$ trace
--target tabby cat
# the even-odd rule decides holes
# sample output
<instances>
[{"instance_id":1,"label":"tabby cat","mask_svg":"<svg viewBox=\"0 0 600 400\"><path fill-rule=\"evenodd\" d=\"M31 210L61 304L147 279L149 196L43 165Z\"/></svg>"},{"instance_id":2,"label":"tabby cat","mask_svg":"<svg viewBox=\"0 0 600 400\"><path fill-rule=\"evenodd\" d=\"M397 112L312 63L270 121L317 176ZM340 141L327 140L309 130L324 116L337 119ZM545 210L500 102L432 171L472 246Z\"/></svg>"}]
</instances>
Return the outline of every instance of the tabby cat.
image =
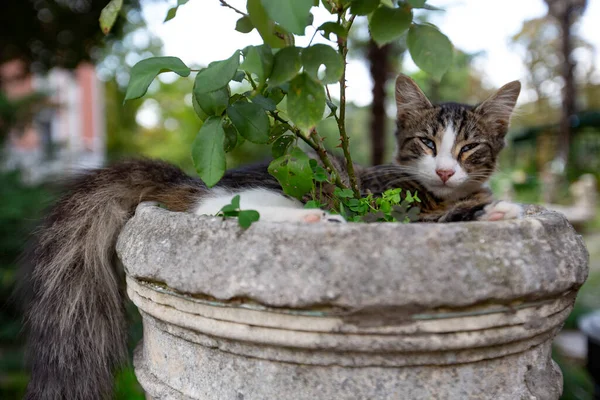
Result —
<instances>
[{"instance_id":1,"label":"tabby cat","mask_svg":"<svg viewBox=\"0 0 600 400\"><path fill-rule=\"evenodd\" d=\"M324 211L304 209L301 202L284 196L277 181L267 173L265 164L228 172L216 188L209 189L199 180L186 175L176 167L160 161L139 160L122 162L106 168L90 171L74 179L67 192L51 210L36 233L22 272L22 286L26 304L25 321L28 333L28 356L31 375L25 399L102 399L111 397L114 371L127 359L126 342L125 294L115 252L117 235L140 202L153 201L163 204L170 210L200 214L214 214L237 194L241 194L241 208L259 210L262 220L309 223L344 222L342 218ZM417 190L422 202L422 221L498 220L518 217L522 210L518 205L493 201L486 184L496 165L520 87L518 82L509 83L477 107L454 104L432 105L410 78L402 75L396 81L396 98L398 109L397 151L394 165L357 168L362 191L376 193L395 187Z\"/></svg>"}]
</instances>

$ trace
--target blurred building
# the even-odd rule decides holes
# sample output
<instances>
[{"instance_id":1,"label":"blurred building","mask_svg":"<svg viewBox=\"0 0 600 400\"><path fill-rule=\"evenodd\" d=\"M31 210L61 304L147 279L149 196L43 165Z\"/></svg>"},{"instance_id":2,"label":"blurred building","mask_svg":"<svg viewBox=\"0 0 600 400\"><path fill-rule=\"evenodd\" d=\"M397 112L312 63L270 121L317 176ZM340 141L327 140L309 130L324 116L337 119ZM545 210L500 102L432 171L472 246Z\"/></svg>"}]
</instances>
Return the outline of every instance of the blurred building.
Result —
<instances>
[{"instance_id":1,"label":"blurred building","mask_svg":"<svg viewBox=\"0 0 600 400\"><path fill-rule=\"evenodd\" d=\"M41 101L28 103L31 115L26 117L26 123L17 124L9 133L3 149L2 165L3 169L21 169L23 178L28 182L35 183L82 169L101 166L105 158L105 141L106 133L104 115L104 98L103 85L96 76L95 67L88 63L82 63L72 71L56 68L44 75L33 75L25 73L22 62L14 61L0 65L0 82L4 93L9 100L16 101L37 94Z\"/></svg>"}]
</instances>

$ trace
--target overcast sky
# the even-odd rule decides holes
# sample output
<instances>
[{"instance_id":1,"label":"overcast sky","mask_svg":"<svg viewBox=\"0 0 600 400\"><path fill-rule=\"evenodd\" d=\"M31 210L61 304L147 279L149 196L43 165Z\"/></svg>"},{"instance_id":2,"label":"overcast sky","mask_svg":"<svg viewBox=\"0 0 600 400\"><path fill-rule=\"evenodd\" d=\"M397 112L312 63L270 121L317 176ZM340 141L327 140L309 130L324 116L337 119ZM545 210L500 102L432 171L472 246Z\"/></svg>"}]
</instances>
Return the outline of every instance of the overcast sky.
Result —
<instances>
[{"instance_id":1,"label":"overcast sky","mask_svg":"<svg viewBox=\"0 0 600 400\"><path fill-rule=\"evenodd\" d=\"M485 55L478 60L477 67L484 72L486 85L498 87L509 81L522 78L524 71L519 55L507 45L509 37L519 31L523 21L545 15L546 9L543 0L429 0L429 4L444 8L446 12L430 12L431 21L440 27L441 31L447 35L456 47L469 52L485 51ZM236 50L251 44L261 44L259 33L242 34L233 29L239 15L219 5L218 0L192 0L180 8L177 17L171 21L163 23L169 5L162 2L144 2L143 14L151 31L163 40L165 55L180 57L187 65L205 65L212 61L228 58ZM348 98L361 106L371 102L371 84L367 68L362 62L351 61L348 67ZM585 15L577 29L582 36L600 51L600 1L590 1ZM333 17L322 8L312 10L315 17L314 26L318 26ZM306 45L315 30L308 26L305 36L296 41L299 46ZM246 0L230 0L229 3L243 10ZM318 33L315 42L328 42ZM596 66L600 65L600 55L596 53ZM170 0L173 6L176 0Z\"/></svg>"}]
</instances>

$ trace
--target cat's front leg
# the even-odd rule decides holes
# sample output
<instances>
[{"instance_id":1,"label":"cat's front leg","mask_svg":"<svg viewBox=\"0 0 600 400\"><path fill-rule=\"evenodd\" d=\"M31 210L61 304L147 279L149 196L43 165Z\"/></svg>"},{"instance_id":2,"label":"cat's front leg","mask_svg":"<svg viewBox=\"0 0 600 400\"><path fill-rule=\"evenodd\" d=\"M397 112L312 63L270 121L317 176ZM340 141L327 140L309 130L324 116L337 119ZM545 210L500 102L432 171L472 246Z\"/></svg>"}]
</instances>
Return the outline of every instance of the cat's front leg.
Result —
<instances>
[{"instance_id":1,"label":"cat's front leg","mask_svg":"<svg viewBox=\"0 0 600 400\"><path fill-rule=\"evenodd\" d=\"M490 203L484 203L472 206L461 206L459 205L453 208L439 218L438 222L454 222L477 221L496 221L518 219L522 217L523 213L523 208L517 204L505 201L495 201Z\"/></svg>"},{"instance_id":2,"label":"cat's front leg","mask_svg":"<svg viewBox=\"0 0 600 400\"><path fill-rule=\"evenodd\" d=\"M334 214L318 209L308 209L298 208L259 206L261 207L254 207L254 210L258 211L260 215L260 220L264 221L283 222L314 223L345 223L346 221L342 216Z\"/></svg>"},{"instance_id":3,"label":"cat's front leg","mask_svg":"<svg viewBox=\"0 0 600 400\"><path fill-rule=\"evenodd\" d=\"M496 201L486 205L476 216L476 220L483 221L495 221L517 219L521 218L524 212L523 207L518 204L505 201Z\"/></svg>"}]
</instances>

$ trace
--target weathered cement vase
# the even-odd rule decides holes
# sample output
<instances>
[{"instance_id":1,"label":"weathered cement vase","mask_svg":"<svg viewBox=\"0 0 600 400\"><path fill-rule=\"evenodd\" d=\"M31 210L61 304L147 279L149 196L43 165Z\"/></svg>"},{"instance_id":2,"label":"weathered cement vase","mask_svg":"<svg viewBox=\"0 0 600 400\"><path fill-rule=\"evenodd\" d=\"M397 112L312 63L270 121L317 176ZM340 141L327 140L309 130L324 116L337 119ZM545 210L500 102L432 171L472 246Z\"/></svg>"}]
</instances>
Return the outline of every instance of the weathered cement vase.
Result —
<instances>
[{"instance_id":1,"label":"weathered cement vase","mask_svg":"<svg viewBox=\"0 0 600 400\"><path fill-rule=\"evenodd\" d=\"M562 374L551 358L551 341L571 310L577 291L587 277L587 253L582 240L560 214L531 207L523 220L488 223L422 224L346 224L302 225L259 222L243 232L235 221L175 213L148 204L140 206L119 237L118 252L126 271L129 296L143 314L144 336L135 358L136 375L150 399L402 399L522 399L557 400L562 390Z\"/></svg>"}]
</instances>

